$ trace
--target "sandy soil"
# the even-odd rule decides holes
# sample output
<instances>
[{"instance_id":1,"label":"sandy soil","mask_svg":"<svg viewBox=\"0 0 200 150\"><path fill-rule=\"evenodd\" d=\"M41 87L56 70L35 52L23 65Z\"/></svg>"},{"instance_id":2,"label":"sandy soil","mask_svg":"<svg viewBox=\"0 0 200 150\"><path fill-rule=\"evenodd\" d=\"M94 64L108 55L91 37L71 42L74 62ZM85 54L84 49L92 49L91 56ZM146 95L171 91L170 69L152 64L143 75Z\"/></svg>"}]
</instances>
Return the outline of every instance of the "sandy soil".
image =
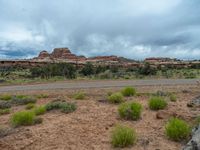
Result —
<instances>
[{"instance_id":1,"label":"sandy soil","mask_svg":"<svg viewBox=\"0 0 200 150\"><path fill-rule=\"evenodd\" d=\"M110 142L111 131L116 124L123 124L135 128L138 136L137 144L132 147L126 148L124 149L139 150L177 150L183 147L184 143L179 143L168 140L164 133L164 126L168 119L162 119L160 120L156 119L156 112L149 110L147 105L148 103L149 96L143 95L125 99L128 101L137 101L143 105L143 109L142 118L138 121L126 121L119 118L117 110L118 105L100 102L98 100L104 100L108 91L119 91L120 88L110 89L88 89L83 91L87 93L87 97L86 100L72 100L71 95L79 90L59 90L50 92L46 91L23 93L32 95L33 94L48 93L51 97L38 100L37 104L39 105L44 104L58 97L63 97L68 101L75 101L78 107L75 112L68 114L64 114L57 111L49 112L41 116L43 119L43 123L38 125L16 128L11 133L4 137L0 138L0 150L109 150L113 149ZM197 115L200 113L200 109L191 109L186 106L187 102L199 95L199 88L195 86L168 86L158 87L139 87L136 89L140 92L154 92L158 90L161 90L177 92L178 98L177 102L170 102L166 109L167 111L176 113L185 118L189 122ZM0 116L0 126L8 127L10 115L6 115ZM12 108L12 112L15 112L24 109L24 106Z\"/></svg>"}]
</instances>

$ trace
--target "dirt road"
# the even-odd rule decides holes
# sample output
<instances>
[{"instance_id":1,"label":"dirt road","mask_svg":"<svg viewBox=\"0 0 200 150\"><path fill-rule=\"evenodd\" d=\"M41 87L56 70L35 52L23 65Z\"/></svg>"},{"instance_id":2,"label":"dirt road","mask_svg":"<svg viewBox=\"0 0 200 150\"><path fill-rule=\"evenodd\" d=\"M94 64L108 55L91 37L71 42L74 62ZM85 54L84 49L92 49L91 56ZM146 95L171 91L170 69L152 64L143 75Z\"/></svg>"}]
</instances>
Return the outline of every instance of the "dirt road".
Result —
<instances>
[{"instance_id":1,"label":"dirt road","mask_svg":"<svg viewBox=\"0 0 200 150\"><path fill-rule=\"evenodd\" d=\"M118 87L131 86L150 86L169 85L192 85L197 84L198 79L153 79L149 80L107 80L87 81L67 81L50 83L40 84L29 85L25 85L5 86L1 86L0 88L0 92L6 92L23 91L42 90L48 90L65 89L69 89L96 88Z\"/></svg>"}]
</instances>

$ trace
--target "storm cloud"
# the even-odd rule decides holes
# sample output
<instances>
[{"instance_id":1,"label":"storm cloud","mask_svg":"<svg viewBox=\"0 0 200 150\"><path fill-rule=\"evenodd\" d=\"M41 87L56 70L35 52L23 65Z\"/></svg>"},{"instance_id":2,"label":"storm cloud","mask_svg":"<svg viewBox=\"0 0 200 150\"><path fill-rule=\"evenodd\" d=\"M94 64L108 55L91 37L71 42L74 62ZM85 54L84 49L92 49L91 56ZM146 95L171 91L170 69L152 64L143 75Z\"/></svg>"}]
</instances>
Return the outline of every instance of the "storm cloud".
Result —
<instances>
[{"instance_id":1,"label":"storm cloud","mask_svg":"<svg viewBox=\"0 0 200 150\"><path fill-rule=\"evenodd\" d=\"M28 58L36 56L40 50L46 50L51 51L56 47L69 47L73 53L80 55L92 56L101 55L115 55L122 56L134 59L142 59L146 57L176 57L180 59L200 59L200 4L199 0L58 0L54 1L44 0L0 0L0 58Z\"/></svg>"}]
</instances>

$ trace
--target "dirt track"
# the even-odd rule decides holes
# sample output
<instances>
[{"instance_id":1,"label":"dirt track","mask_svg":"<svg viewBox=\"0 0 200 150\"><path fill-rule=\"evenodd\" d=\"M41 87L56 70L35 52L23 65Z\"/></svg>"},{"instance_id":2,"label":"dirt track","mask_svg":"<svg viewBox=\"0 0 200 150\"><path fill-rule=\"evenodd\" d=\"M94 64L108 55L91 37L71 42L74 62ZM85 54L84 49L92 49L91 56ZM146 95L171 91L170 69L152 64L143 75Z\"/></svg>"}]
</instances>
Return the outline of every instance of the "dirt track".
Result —
<instances>
[{"instance_id":1,"label":"dirt track","mask_svg":"<svg viewBox=\"0 0 200 150\"><path fill-rule=\"evenodd\" d=\"M0 88L0 92L6 92L23 91L42 90L46 90L65 89L70 89L97 88L119 87L130 86L150 86L169 85L192 85L197 84L198 79L152 79L148 80L107 80L87 81L67 81L51 83L40 84L30 85L26 85L6 86L1 86Z\"/></svg>"}]
</instances>

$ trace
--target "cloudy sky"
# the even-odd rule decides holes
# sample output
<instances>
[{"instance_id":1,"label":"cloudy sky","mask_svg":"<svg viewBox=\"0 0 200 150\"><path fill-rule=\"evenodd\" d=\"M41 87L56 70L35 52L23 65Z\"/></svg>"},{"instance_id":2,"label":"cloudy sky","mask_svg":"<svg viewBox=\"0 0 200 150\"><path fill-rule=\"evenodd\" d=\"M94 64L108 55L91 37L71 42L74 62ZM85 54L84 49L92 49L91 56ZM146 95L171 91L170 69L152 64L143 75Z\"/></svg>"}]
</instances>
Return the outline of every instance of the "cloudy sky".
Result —
<instances>
[{"instance_id":1,"label":"cloudy sky","mask_svg":"<svg viewBox=\"0 0 200 150\"><path fill-rule=\"evenodd\" d=\"M73 53L80 55L92 56L101 55L117 55L135 59L142 59L146 57L158 56L167 57L176 57L182 59L200 59L200 0L0 0L0 59L9 58L29 58L37 55L39 51L44 50L51 52L54 47L69 47Z\"/></svg>"}]
</instances>

